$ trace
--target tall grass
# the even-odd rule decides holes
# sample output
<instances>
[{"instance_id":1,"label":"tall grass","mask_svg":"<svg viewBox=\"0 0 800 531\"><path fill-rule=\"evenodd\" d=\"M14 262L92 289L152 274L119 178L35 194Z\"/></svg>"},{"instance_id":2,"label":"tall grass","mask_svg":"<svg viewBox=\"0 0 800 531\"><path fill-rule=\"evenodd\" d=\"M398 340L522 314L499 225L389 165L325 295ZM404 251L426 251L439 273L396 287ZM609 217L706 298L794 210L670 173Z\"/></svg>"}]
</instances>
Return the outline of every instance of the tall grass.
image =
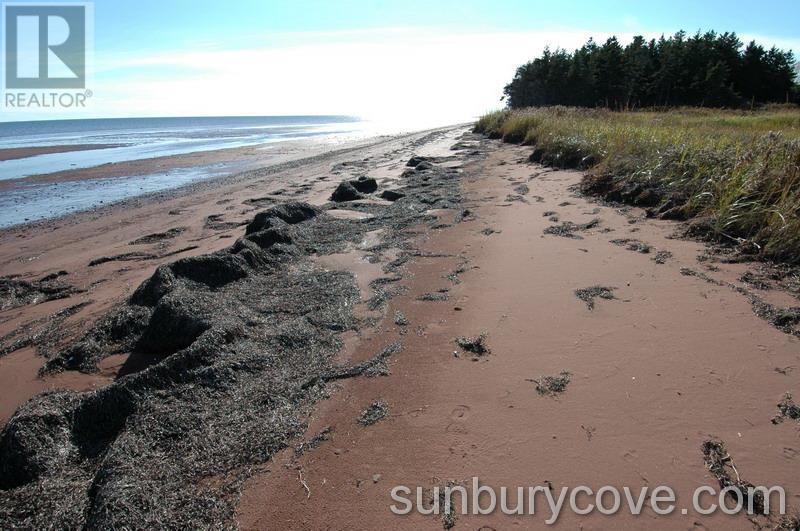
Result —
<instances>
[{"instance_id":1,"label":"tall grass","mask_svg":"<svg viewBox=\"0 0 800 531\"><path fill-rule=\"evenodd\" d=\"M534 146L532 160L555 166L586 169L582 187L586 192L651 208L652 214L675 219L696 218L695 226L723 240L732 241L765 257L800 264L800 108L788 106L772 106L760 111L733 111L687 108L664 111L613 112L607 110L554 107L499 111L482 116L475 126L475 131L508 141Z\"/></svg>"}]
</instances>

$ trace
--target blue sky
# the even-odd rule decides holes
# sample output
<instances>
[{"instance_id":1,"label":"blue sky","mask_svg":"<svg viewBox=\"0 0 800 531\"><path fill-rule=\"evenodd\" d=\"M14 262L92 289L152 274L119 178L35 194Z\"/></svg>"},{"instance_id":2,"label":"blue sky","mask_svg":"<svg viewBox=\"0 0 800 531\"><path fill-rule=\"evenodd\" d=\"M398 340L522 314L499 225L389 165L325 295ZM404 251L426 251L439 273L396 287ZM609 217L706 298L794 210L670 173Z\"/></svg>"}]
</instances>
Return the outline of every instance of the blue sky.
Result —
<instances>
[{"instance_id":1,"label":"blue sky","mask_svg":"<svg viewBox=\"0 0 800 531\"><path fill-rule=\"evenodd\" d=\"M97 46L110 49L140 46L155 48L204 41L233 42L270 32L307 32L394 27L436 27L449 30L514 31L559 28L579 28L607 31L673 32L679 29L690 31L712 29L782 38L799 38L800 2L789 0L751 2L682 0L660 1L603 1L459 0L424 1L420 0L235 0L231 1L189 0L96 0Z\"/></svg>"},{"instance_id":2,"label":"blue sky","mask_svg":"<svg viewBox=\"0 0 800 531\"><path fill-rule=\"evenodd\" d=\"M615 33L624 42L636 33L651 37L684 29L690 32L698 30L736 31L741 37L800 51L800 1L725 2L721 1L605 1L545 2L517 0L368 1L300 0L97 0L94 4L94 97L87 109L70 115L33 116L37 118L114 116L343 113L394 119L424 116L442 121L464 119L498 106L503 85L510 79L516 66L540 53L544 46L574 48L591 36L600 41ZM2 120L30 118L26 113L4 113Z\"/></svg>"}]
</instances>

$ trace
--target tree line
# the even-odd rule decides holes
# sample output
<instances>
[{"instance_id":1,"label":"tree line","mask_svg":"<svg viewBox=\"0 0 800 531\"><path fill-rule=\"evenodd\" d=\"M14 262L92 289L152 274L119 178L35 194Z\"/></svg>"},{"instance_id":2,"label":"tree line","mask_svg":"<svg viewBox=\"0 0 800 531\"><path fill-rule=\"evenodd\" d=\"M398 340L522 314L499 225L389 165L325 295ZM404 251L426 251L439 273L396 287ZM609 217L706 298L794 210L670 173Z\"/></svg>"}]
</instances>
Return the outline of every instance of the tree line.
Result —
<instances>
[{"instance_id":1,"label":"tree line","mask_svg":"<svg viewBox=\"0 0 800 531\"><path fill-rule=\"evenodd\" d=\"M642 107L697 106L714 107L749 107L765 103L800 102L800 87L796 81L795 61L792 52L774 48L767 49L753 41L744 46L735 33L700 32L690 37L682 31L670 36L648 41L638 35L624 48L614 36L601 45L591 40L572 53L559 49L552 51L546 48L542 55L517 69L515 77L504 89L508 105L513 108L533 106L560 105L630 109Z\"/></svg>"}]
</instances>

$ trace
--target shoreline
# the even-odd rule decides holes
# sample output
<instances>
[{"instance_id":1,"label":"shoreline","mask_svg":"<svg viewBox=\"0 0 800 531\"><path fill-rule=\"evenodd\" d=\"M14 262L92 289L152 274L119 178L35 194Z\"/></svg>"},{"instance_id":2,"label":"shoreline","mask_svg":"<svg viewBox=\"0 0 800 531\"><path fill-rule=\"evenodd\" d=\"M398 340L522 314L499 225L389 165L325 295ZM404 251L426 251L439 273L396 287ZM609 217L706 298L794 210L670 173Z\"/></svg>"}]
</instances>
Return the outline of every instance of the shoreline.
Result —
<instances>
[{"instance_id":1,"label":"shoreline","mask_svg":"<svg viewBox=\"0 0 800 531\"><path fill-rule=\"evenodd\" d=\"M132 196L107 204L37 220L28 221L5 227L0 227L0 236L9 231L30 229L35 230L50 225L57 227L63 223L69 225L97 215L103 216L119 208L134 207L211 189L224 184L263 176L324 157L342 154L394 138L398 138L415 133L392 135L382 135L343 142L344 146L319 142L290 141L280 144L265 144L276 149L268 150L251 160L243 159L243 155L252 155L254 151L265 148L261 145L242 148L231 148L196 153L201 159L191 155L179 155L132 161L125 163L105 165L85 170L75 170L0 181L0 193L7 192L32 184L53 184L61 182L77 182L94 179L109 179L147 175L160 171L185 168L187 164L203 160L211 164L228 162L234 164L231 171L220 175L199 179L189 183L162 190Z\"/></svg>"},{"instance_id":2,"label":"shoreline","mask_svg":"<svg viewBox=\"0 0 800 531\"><path fill-rule=\"evenodd\" d=\"M283 146L286 150L299 149L320 149L319 146L302 141L288 141L280 144L263 144L252 146L207 150L190 153L139 159L116 163L111 163L90 167L34 175L0 181L0 192L12 190L20 186L35 184L49 184L65 182L78 182L86 180L140 176L174 169L209 166L224 163L238 163L246 167L257 167L268 163L274 151L280 152Z\"/></svg>"}]
</instances>

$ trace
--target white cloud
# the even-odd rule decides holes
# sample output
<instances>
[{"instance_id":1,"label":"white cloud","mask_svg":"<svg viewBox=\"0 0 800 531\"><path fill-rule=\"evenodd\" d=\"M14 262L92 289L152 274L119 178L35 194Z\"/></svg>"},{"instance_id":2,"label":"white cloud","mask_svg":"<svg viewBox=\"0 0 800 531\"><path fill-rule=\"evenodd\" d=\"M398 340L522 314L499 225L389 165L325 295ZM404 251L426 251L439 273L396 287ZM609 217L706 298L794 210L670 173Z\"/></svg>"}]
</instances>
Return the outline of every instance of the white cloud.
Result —
<instances>
[{"instance_id":1,"label":"white cloud","mask_svg":"<svg viewBox=\"0 0 800 531\"><path fill-rule=\"evenodd\" d=\"M432 28L393 28L355 31L266 35L247 38L255 46L228 50L206 45L196 50L164 51L158 54L113 56L95 50L95 79L92 99L85 116L283 115L288 114L349 114L414 126L469 120L482 113L501 106L502 87L511 79L517 66L541 53L545 46L574 49L591 37L601 42L611 34L573 29L527 32L445 32ZM779 46L800 49L797 39L776 42ZM636 32L616 33L622 42L628 41ZM756 38L761 42L771 43L770 39Z\"/></svg>"},{"instance_id":2,"label":"white cloud","mask_svg":"<svg viewBox=\"0 0 800 531\"><path fill-rule=\"evenodd\" d=\"M470 119L483 112L501 106L502 88L512 77L516 67L540 53L544 47L555 43L568 48L579 46L592 34L585 31L510 33L444 33L435 29L395 29L264 37L258 48L181 50L148 55L109 56L96 49L94 94L86 115L97 116L325 114L348 114L411 124L443 123Z\"/></svg>"}]
</instances>

